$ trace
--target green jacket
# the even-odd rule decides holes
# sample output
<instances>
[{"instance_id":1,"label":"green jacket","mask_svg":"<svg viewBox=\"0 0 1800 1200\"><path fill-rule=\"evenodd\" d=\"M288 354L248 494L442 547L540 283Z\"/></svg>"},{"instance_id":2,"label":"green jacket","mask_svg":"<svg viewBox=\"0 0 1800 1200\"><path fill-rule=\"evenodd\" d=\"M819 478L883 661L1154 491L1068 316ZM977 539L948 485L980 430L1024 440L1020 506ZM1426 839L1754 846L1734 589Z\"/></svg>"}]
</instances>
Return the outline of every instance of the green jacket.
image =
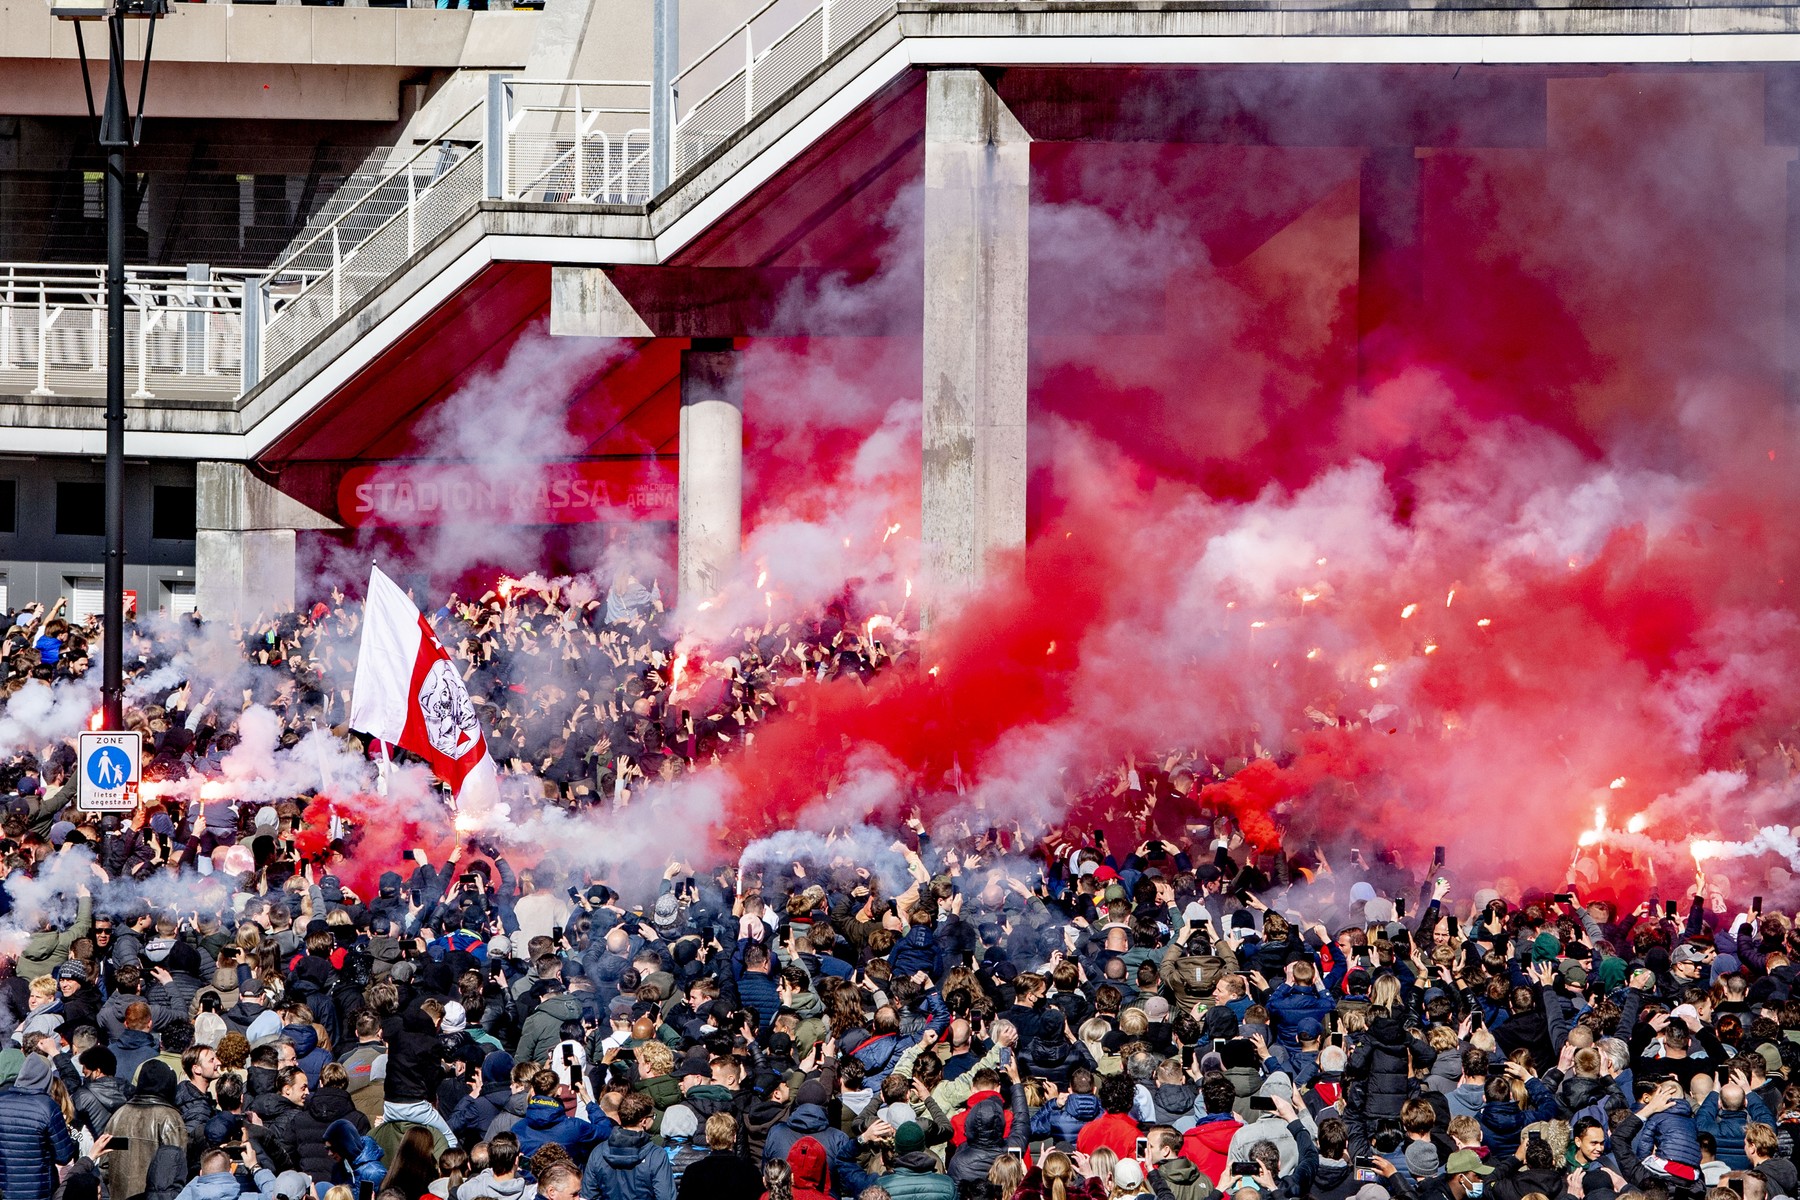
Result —
<instances>
[{"instance_id":1,"label":"green jacket","mask_svg":"<svg viewBox=\"0 0 1800 1200\"><path fill-rule=\"evenodd\" d=\"M921 1152L901 1156L894 1171L879 1178L877 1182L893 1200L956 1200L958 1192L956 1182L947 1175L935 1169L935 1161ZM927 1163L931 1164L932 1170L923 1169Z\"/></svg>"},{"instance_id":2,"label":"green jacket","mask_svg":"<svg viewBox=\"0 0 1800 1200\"><path fill-rule=\"evenodd\" d=\"M78 899L76 920L66 929L60 932L53 930L34 933L19 958L15 968L17 976L28 980L51 973L68 959L71 946L77 940L88 935L91 929L92 899L84 896Z\"/></svg>"},{"instance_id":3,"label":"green jacket","mask_svg":"<svg viewBox=\"0 0 1800 1200\"><path fill-rule=\"evenodd\" d=\"M28 803L28 830L48 839L51 828L60 818L64 810L76 797L78 782L72 775L69 780L47 795L41 794L33 801Z\"/></svg>"},{"instance_id":4,"label":"green jacket","mask_svg":"<svg viewBox=\"0 0 1800 1200\"><path fill-rule=\"evenodd\" d=\"M651 1133L660 1136L660 1125L665 1110L684 1101L684 1097L678 1080L668 1074L639 1079L633 1089L648 1094L656 1106Z\"/></svg>"},{"instance_id":5,"label":"green jacket","mask_svg":"<svg viewBox=\"0 0 1800 1200\"><path fill-rule=\"evenodd\" d=\"M517 1062L540 1062L561 1039L561 1027L564 1022L580 1020L582 1010L579 1001L567 993L559 993L545 998L523 1023L515 1058Z\"/></svg>"},{"instance_id":6,"label":"green jacket","mask_svg":"<svg viewBox=\"0 0 1800 1200\"><path fill-rule=\"evenodd\" d=\"M1150 1182L1159 1198L1167 1196L1177 1200L1207 1200L1216 1193L1213 1184L1192 1162L1183 1157L1178 1156L1160 1164L1152 1173Z\"/></svg>"},{"instance_id":7,"label":"green jacket","mask_svg":"<svg viewBox=\"0 0 1800 1200\"><path fill-rule=\"evenodd\" d=\"M987 1053L957 1079L943 1079L931 1093L931 1099L944 1113L953 1113L960 1109L974 1091L973 1078L980 1069L998 1066L1000 1046L992 1045ZM920 1042L905 1051L894 1066L893 1074L910 1076L912 1064L924 1050L924 1043Z\"/></svg>"},{"instance_id":8,"label":"green jacket","mask_svg":"<svg viewBox=\"0 0 1800 1200\"><path fill-rule=\"evenodd\" d=\"M793 1037L795 1058L803 1059L809 1054L815 1044L830 1037L830 1027L822 1001L811 990L794 994L789 1003L799 1020Z\"/></svg>"}]
</instances>

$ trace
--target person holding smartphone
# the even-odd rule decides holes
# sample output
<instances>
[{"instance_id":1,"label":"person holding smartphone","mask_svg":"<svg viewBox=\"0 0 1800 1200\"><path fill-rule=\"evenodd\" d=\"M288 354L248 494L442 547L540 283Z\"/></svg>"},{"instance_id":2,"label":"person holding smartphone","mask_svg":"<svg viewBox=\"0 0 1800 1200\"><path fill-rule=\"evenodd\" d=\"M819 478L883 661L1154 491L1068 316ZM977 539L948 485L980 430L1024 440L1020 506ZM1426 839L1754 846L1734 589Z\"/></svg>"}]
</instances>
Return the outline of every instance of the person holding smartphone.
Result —
<instances>
[{"instance_id":1,"label":"person holding smartphone","mask_svg":"<svg viewBox=\"0 0 1800 1200\"><path fill-rule=\"evenodd\" d=\"M1176 1200L1207 1200L1213 1189L1194 1163L1180 1154L1184 1136L1171 1125L1153 1125L1143 1135L1144 1150L1141 1159L1149 1171L1148 1183L1159 1197L1166 1193Z\"/></svg>"}]
</instances>

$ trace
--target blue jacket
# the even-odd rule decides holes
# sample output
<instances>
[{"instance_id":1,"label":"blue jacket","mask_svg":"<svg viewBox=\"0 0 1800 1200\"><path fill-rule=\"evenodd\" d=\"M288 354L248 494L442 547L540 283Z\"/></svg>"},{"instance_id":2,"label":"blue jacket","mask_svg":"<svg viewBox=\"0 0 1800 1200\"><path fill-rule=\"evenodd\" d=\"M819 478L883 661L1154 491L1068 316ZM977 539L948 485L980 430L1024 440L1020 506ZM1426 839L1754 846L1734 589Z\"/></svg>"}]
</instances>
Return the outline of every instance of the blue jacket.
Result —
<instances>
[{"instance_id":1,"label":"blue jacket","mask_svg":"<svg viewBox=\"0 0 1800 1200\"><path fill-rule=\"evenodd\" d=\"M581 1179L581 1200L675 1200L675 1182L669 1157L646 1131L618 1130L589 1157Z\"/></svg>"},{"instance_id":2,"label":"blue jacket","mask_svg":"<svg viewBox=\"0 0 1800 1200\"><path fill-rule=\"evenodd\" d=\"M519 1140L521 1157L529 1157L545 1145L553 1142L564 1147L576 1163L584 1163L596 1145L612 1134L615 1125L596 1105L590 1104L587 1109L588 1120L567 1116L561 1102L554 1097L534 1095L527 1104L525 1116L514 1126L513 1131Z\"/></svg>"},{"instance_id":3,"label":"blue jacket","mask_svg":"<svg viewBox=\"0 0 1800 1200\"><path fill-rule=\"evenodd\" d=\"M315 1031L311 1025L290 1024L283 1027L282 1036L294 1044L298 1065L305 1073L310 1087L317 1089L319 1075L325 1065L331 1061L331 1055L321 1048Z\"/></svg>"},{"instance_id":4,"label":"blue jacket","mask_svg":"<svg viewBox=\"0 0 1800 1200\"><path fill-rule=\"evenodd\" d=\"M839 1195L854 1196L875 1182L876 1177L863 1170L857 1162L856 1143L851 1137L831 1124L824 1109L816 1104L801 1104L784 1120L771 1127L765 1140L763 1163L786 1158L795 1143L805 1136L817 1140L830 1156L830 1174L833 1185Z\"/></svg>"},{"instance_id":5,"label":"blue jacket","mask_svg":"<svg viewBox=\"0 0 1800 1200\"><path fill-rule=\"evenodd\" d=\"M772 977L769 973L757 971L745 971L742 966L742 942L733 962L736 985L740 1004L758 1014L758 1029L767 1030L774 1020L781 1006L780 998Z\"/></svg>"},{"instance_id":6,"label":"blue jacket","mask_svg":"<svg viewBox=\"0 0 1800 1200\"><path fill-rule=\"evenodd\" d=\"M838 1042L842 1051L855 1057L865 1070L865 1086L876 1088L891 1074L895 1065L903 1055L921 1040L925 1030L930 1029L942 1034L948 1027L952 1017L936 991L926 992L923 998L927 1011L926 1023L910 1035L897 1033L872 1036L867 1030L857 1029L846 1033Z\"/></svg>"},{"instance_id":7,"label":"blue jacket","mask_svg":"<svg viewBox=\"0 0 1800 1200\"><path fill-rule=\"evenodd\" d=\"M934 931L929 926L911 926L891 950L888 960L895 976L909 976L922 969L935 981L942 977L944 970L943 953L937 942Z\"/></svg>"},{"instance_id":8,"label":"blue jacket","mask_svg":"<svg viewBox=\"0 0 1800 1200\"><path fill-rule=\"evenodd\" d=\"M1484 1104L1478 1118L1486 1144L1497 1159L1516 1153L1525 1127L1535 1122L1552 1120L1558 1115L1558 1109L1554 1092L1540 1079L1533 1077L1526 1081L1528 1101L1524 1108L1510 1100Z\"/></svg>"},{"instance_id":9,"label":"blue jacket","mask_svg":"<svg viewBox=\"0 0 1800 1200\"><path fill-rule=\"evenodd\" d=\"M151 1034L136 1030L127 1029L121 1037L111 1047L115 1056L117 1065L115 1076L129 1084L135 1080L136 1073L143 1063L159 1055L159 1046Z\"/></svg>"},{"instance_id":10,"label":"blue jacket","mask_svg":"<svg viewBox=\"0 0 1800 1200\"><path fill-rule=\"evenodd\" d=\"M245 1189L235 1172L219 1172L197 1176L188 1182L177 1195L176 1200L236 1200L240 1197L255 1197L261 1195L272 1195L276 1176L265 1167L255 1172L256 1189Z\"/></svg>"},{"instance_id":11,"label":"blue jacket","mask_svg":"<svg viewBox=\"0 0 1800 1200\"><path fill-rule=\"evenodd\" d=\"M1070 1093L1056 1103L1046 1104L1032 1111L1031 1132L1036 1137L1051 1137L1060 1142L1074 1145L1082 1127L1103 1114L1103 1109L1097 1097L1090 1093Z\"/></svg>"},{"instance_id":12,"label":"blue jacket","mask_svg":"<svg viewBox=\"0 0 1800 1200\"><path fill-rule=\"evenodd\" d=\"M1697 1168L1701 1162L1697 1127L1692 1110L1685 1099L1678 1099L1671 1107L1648 1118L1632 1141L1632 1150L1641 1161L1653 1155Z\"/></svg>"},{"instance_id":13,"label":"blue jacket","mask_svg":"<svg viewBox=\"0 0 1800 1200\"><path fill-rule=\"evenodd\" d=\"M486 944L479 935L465 930L460 930L447 933L427 943L427 952L434 961L442 961L446 954L452 951L465 951L485 964L487 952Z\"/></svg>"},{"instance_id":14,"label":"blue jacket","mask_svg":"<svg viewBox=\"0 0 1800 1200\"><path fill-rule=\"evenodd\" d=\"M1721 1108L1718 1091L1708 1094L1695 1116L1696 1131L1711 1134L1716 1141L1716 1157L1735 1171L1751 1169L1744 1147L1744 1139L1747 1123L1754 1121L1775 1127L1775 1123L1760 1096L1753 1092L1747 1093L1745 1109L1727 1110Z\"/></svg>"},{"instance_id":15,"label":"blue jacket","mask_svg":"<svg viewBox=\"0 0 1800 1200\"><path fill-rule=\"evenodd\" d=\"M351 1183L371 1182L378 1190L387 1173L380 1145L370 1136L360 1133L349 1119L340 1119L331 1123L326 1132L326 1144L344 1160L338 1171ZM342 1181L320 1180L321 1193L333 1182Z\"/></svg>"},{"instance_id":16,"label":"blue jacket","mask_svg":"<svg viewBox=\"0 0 1800 1200\"><path fill-rule=\"evenodd\" d=\"M0 1194L11 1200L48 1200L58 1185L56 1165L73 1162L78 1151L58 1104L44 1091L21 1091L15 1087L0 1090Z\"/></svg>"},{"instance_id":17,"label":"blue jacket","mask_svg":"<svg viewBox=\"0 0 1800 1200\"><path fill-rule=\"evenodd\" d=\"M1301 987L1283 982L1272 991L1265 1005L1269 1012L1272 1026L1280 1044L1290 1050L1297 1050L1300 1044L1297 1030L1300 1023L1308 1019L1316 1020L1323 1026L1327 1014L1335 1010L1335 1002L1330 996L1311 987Z\"/></svg>"}]
</instances>

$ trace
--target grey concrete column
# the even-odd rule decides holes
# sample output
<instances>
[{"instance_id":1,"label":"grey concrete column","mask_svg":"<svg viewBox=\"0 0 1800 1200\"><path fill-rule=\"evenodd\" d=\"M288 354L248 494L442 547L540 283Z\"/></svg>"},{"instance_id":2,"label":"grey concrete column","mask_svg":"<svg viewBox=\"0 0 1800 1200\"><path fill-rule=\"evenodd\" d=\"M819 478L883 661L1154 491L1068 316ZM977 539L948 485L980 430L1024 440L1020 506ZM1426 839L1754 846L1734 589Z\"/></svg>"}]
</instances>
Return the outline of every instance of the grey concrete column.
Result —
<instances>
[{"instance_id":1,"label":"grey concrete column","mask_svg":"<svg viewBox=\"0 0 1800 1200\"><path fill-rule=\"evenodd\" d=\"M716 594L737 562L742 538L743 426L743 390L738 357L730 348L730 339L694 339L691 348L681 353L679 451L678 570L681 601Z\"/></svg>"},{"instance_id":2,"label":"grey concrete column","mask_svg":"<svg viewBox=\"0 0 1800 1200\"><path fill-rule=\"evenodd\" d=\"M1403 362L1408 341L1418 334L1423 302L1421 170L1416 148L1409 146L1371 147L1364 156L1360 180L1359 221L1358 346L1359 379L1366 388L1382 382Z\"/></svg>"},{"instance_id":3,"label":"grey concrete column","mask_svg":"<svg viewBox=\"0 0 1800 1200\"><path fill-rule=\"evenodd\" d=\"M242 463L200 461L197 465L196 602L202 617L217 619L287 611L295 606L297 532L302 529L335 529L336 524L271 486Z\"/></svg>"},{"instance_id":4,"label":"grey concrete column","mask_svg":"<svg viewBox=\"0 0 1800 1200\"><path fill-rule=\"evenodd\" d=\"M1025 539L1029 168L1030 138L980 70L954 68L931 71L928 77L925 154L923 380L923 532L934 588L947 595L980 581L992 551L1022 546Z\"/></svg>"}]
</instances>

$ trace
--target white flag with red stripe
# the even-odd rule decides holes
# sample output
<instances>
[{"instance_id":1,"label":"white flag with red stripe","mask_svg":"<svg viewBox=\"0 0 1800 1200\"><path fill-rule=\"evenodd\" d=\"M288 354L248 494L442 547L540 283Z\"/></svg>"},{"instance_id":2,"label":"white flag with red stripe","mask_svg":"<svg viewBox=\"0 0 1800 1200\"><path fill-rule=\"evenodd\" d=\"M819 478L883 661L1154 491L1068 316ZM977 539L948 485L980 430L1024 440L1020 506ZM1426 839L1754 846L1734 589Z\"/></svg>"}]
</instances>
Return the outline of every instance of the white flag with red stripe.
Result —
<instances>
[{"instance_id":1,"label":"white flag with red stripe","mask_svg":"<svg viewBox=\"0 0 1800 1200\"><path fill-rule=\"evenodd\" d=\"M411 599L378 568L372 568L367 592L349 719L351 727L422 757L461 800L483 807L497 799L497 776L470 698L453 661Z\"/></svg>"}]
</instances>

